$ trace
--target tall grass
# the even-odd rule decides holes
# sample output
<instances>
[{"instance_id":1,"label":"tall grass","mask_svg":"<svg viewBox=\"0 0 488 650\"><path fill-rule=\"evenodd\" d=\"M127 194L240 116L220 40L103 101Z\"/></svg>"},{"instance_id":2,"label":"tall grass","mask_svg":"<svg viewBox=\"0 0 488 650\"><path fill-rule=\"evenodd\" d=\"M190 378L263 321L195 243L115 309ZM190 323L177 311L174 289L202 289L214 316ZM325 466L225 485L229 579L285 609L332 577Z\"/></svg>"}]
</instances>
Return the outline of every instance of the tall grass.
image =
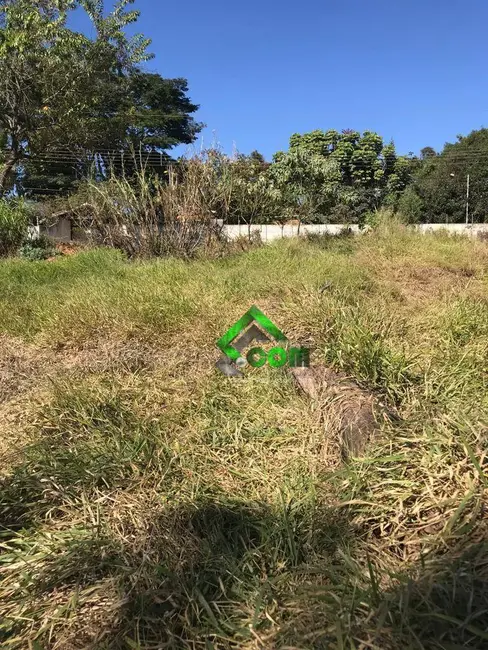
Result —
<instances>
[{"instance_id":1,"label":"tall grass","mask_svg":"<svg viewBox=\"0 0 488 650\"><path fill-rule=\"evenodd\" d=\"M196 191L195 182L202 182L201 178L196 179L191 165L185 174L185 183L180 183L175 172L170 169L167 181L151 176L144 167L130 177L111 174L105 182L88 182L78 194L70 200L72 213L94 242L122 250L132 257L166 256L170 254L192 258L197 250L206 248L218 234L209 205L202 200L201 192Z\"/></svg>"},{"instance_id":2,"label":"tall grass","mask_svg":"<svg viewBox=\"0 0 488 650\"><path fill-rule=\"evenodd\" d=\"M29 221L28 213L23 203L19 201L9 200L2 200L0 203L0 257L3 257L15 254L27 237Z\"/></svg>"},{"instance_id":3,"label":"tall grass","mask_svg":"<svg viewBox=\"0 0 488 650\"><path fill-rule=\"evenodd\" d=\"M258 214L270 215L275 208L273 193L253 165L230 160L217 151L211 150L169 167L162 177L153 174L140 162L134 161L134 169L131 174L109 173L105 182L89 181L68 202L70 211L95 242L123 250L131 257L167 256L194 257L197 252L214 253L224 241L217 223L221 221L230 222L241 220L250 225ZM243 177L244 170L249 178Z\"/></svg>"},{"instance_id":4,"label":"tall grass","mask_svg":"<svg viewBox=\"0 0 488 650\"><path fill-rule=\"evenodd\" d=\"M9 260L0 264L1 371L9 389L0 410L0 437L4 448L0 494L0 642L5 648L329 648L333 649L486 648L488 623L486 485L488 311L485 298L488 250L485 243L441 236L420 236L400 228L351 239L282 242L221 260L166 260L130 262L116 251L95 250L49 264ZM266 368L250 372L243 381L226 379L215 368L217 339L254 302L293 340L312 346L312 364L324 363L346 372L395 414L381 422L379 434L364 456L344 464L336 447L332 402L310 404L284 372Z\"/></svg>"}]
</instances>

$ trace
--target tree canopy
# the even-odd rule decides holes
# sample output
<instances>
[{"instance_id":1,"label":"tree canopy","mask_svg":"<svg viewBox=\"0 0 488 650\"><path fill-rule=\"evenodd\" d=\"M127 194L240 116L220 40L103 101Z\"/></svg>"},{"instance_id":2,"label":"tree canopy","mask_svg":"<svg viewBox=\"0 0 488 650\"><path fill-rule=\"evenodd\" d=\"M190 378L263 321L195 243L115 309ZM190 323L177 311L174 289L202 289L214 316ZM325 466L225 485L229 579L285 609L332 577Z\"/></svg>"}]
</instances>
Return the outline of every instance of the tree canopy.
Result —
<instances>
[{"instance_id":1,"label":"tree canopy","mask_svg":"<svg viewBox=\"0 0 488 650\"><path fill-rule=\"evenodd\" d=\"M467 136L458 136L456 143L447 143L439 154L430 148L422 150L423 164L419 167L410 192L414 193L418 211L422 220L445 223L462 222L466 219L467 191L467 178L469 173L469 206L470 220L478 223L487 221L488 210L488 128L473 131Z\"/></svg>"},{"instance_id":2,"label":"tree canopy","mask_svg":"<svg viewBox=\"0 0 488 650\"><path fill-rule=\"evenodd\" d=\"M397 155L393 143L385 144L381 136L368 130L362 134L349 128L341 132L335 130L323 131L317 130L302 135L298 134L291 135L289 151L276 153L269 171L276 186L281 188L287 203L292 210L315 220L354 220L366 211L378 208L385 200L394 205L409 182L412 169L411 160Z\"/></svg>"},{"instance_id":3,"label":"tree canopy","mask_svg":"<svg viewBox=\"0 0 488 650\"><path fill-rule=\"evenodd\" d=\"M147 154L166 151L181 143L191 143L203 126L191 116L199 107L187 98L188 87L185 79L164 79L158 74L145 71L139 66L152 57L147 51L150 41L140 34L130 38L126 36L125 27L137 21L140 12L129 9L134 0L118 0L112 11L106 14L103 0L9 0L0 8L0 135L2 144L3 164L0 173L0 190L4 191L15 181L25 188L70 186L75 177L86 172L87 165L97 163L109 164L109 152L136 150ZM67 27L69 12L77 8L84 9L94 24L95 37L91 39Z\"/></svg>"}]
</instances>

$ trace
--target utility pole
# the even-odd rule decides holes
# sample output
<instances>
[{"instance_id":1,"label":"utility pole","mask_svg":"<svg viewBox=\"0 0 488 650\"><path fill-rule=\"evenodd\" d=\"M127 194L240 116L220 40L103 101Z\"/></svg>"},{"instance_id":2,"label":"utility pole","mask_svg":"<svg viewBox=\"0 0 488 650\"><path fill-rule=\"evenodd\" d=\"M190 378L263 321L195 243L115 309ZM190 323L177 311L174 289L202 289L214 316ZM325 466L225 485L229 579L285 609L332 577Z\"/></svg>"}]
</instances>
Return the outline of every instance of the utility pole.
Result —
<instances>
[{"instance_id":1,"label":"utility pole","mask_svg":"<svg viewBox=\"0 0 488 650\"><path fill-rule=\"evenodd\" d=\"M469 221L469 207L470 187L470 176L468 172L467 177L466 200L466 225L468 225Z\"/></svg>"}]
</instances>

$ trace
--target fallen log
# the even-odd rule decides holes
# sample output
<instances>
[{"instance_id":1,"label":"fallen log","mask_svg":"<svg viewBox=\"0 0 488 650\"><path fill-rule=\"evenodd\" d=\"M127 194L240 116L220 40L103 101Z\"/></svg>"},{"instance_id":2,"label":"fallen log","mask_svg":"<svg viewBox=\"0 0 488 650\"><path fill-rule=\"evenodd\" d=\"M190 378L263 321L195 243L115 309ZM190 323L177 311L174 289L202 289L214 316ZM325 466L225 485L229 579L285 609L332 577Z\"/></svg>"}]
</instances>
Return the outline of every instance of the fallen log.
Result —
<instances>
[{"instance_id":1,"label":"fallen log","mask_svg":"<svg viewBox=\"0 0 488 650\"><path fill-rule=\"evenodd\" d=\"M294 379L301 390L316 403L317 407L324 410L324 422L332 418L325 416L327 410L329 417L331 411L338 426L342 456L347 459L352 456L357 457L363 455L378 429L381 417L385 417L386 410L374 394L361 387L344 373L337 372L322 365L317 365L309 368L292 368L291 372Z\"/></svg>"}]
</instances>

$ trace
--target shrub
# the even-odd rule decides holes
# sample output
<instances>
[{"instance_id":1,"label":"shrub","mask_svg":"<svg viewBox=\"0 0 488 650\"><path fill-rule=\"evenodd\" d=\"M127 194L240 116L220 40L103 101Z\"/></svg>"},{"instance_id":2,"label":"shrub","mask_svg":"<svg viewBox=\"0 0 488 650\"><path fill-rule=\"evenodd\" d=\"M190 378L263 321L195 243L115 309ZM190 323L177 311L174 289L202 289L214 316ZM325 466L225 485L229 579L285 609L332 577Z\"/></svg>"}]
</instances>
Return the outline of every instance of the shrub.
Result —
<instances>
[{"instance_id":1,"label":"shrub","mask_svg":"<svg viewBox=\"0 0 488 650\"><path fill-rule=\"evenodd\" d=\"M164 178L156 176L142 166L129 175L120 175L115 169L103 183L96 180L87 182L69 202L68 210L76 219L76 224L89 232L96 243L124 250L130 256L172 255L187 257L216 250L215 241L221 243L222 237L217 223L244 223L248 225L250 238L253 223L276 213L275 196L266 181L263 170L242 157L234 160L214 149L188 159L180 161L166 171Z\"/></svg>"},{"instance_id":2,"label":"shrub","mask_svg":"<svg viewBox=\"0 0 488 650\"><path fill-rule=\"evenodd\" d=\"M49 238L42 234L40 237L30 239L23 244L19 249L19 254L22 258L34 261L44 260L56 255L56 250L54 244Z\"/></svg>"},{"instance_id":3,"label":"shrub","mask_svg":"<svg viewBox=\"0 0 488 650\"><path fill-rule=\"evenodd\" d=\"M123 250L130 257L175 255L183 257L193 257L197 251L207 246L213 235L217 233L211 208L212 204L203 191L209 187L190 170L182 183L178 172L170 172L167 181L163 181L141 169L131 177L112 175L104 182L89 182L71 202L71 210L80 226L86 229L94 243Z\"/></svg>"},{"instance_id":4,"label":"shrub","mask_svg":"<svg viewBox=\"0 0 488 650\"><path fill-rule=\"evenodd\" d=\"M363 218L360 223L360 227L371 229L378 233L388 234L392 229L394 230L400 226L404 226L405 224L400 213L395 213L390 209L385 208L374 211L365 213Z\"/></svg>"},{"instance_id":5,"label":"shrub","mask_svg":"<svg viewBox=\"0 0 488 650\"><path fill-rule=\"evenodd\" d=\"M29 224L28 213L24 203L20 201L1 200L0 203L0 258L14 254L22 243L27 237Z\"/></svg>"},{"instance_id":6,"label":"shrub","mask_svg":"<svg viewBox=\"0 0 488 650\"><path fill-rule=\"evenodd\" d=\"M398 203L398 211L402 216L406 223L413 224L421 222L424 208L422 198L417 193L415 189L410 185L402 194Z\"/></svg>"}]
</instances>

